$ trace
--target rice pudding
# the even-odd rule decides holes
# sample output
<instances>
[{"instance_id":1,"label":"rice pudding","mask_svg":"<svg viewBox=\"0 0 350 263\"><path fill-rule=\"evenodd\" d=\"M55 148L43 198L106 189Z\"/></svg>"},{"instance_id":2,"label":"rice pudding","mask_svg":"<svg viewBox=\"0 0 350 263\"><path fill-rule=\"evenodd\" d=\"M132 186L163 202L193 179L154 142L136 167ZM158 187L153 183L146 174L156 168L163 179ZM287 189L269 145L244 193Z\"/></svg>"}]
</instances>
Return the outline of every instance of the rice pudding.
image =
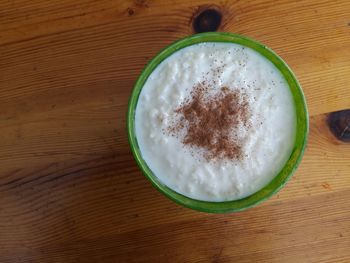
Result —
<instances>
[{"instance_id":1,"label":"rice pudding","mask_svg":"<svg viewBox=\"0 0 350 263\"><path fill-rule=\"evenodd\" d=\"M216 202L241 199L259 191L275 177L289 159L295 142L296 124L296 113L292 95L288 85L280 72L271 62L254 50L238 44L228 43L206 42L183 48L161 62L145 82L138 99L135 116L135 133L142 157L157 178L174 191L194 199Z\"/></svg>"}]
</instances>

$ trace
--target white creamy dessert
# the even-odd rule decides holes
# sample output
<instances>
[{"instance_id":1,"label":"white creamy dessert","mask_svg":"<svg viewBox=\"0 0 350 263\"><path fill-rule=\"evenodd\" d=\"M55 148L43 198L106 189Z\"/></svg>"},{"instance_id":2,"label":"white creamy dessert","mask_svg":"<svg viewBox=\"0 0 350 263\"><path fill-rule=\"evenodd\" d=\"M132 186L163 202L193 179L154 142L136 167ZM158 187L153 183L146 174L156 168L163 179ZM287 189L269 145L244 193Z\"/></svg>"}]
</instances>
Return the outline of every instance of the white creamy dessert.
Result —
<instances>
[{"instance_id":1,"label":"white creamy dessert","mask_svg":"<svg viewBox=\"0 0 350 263\"><path fill-rule=\"evenodd\" d=\"M201 43L181 49L166 59L152 72L141 91L136 108L135 121L135 128L138 144L143 158L156 177L163 183L180 194L196 199L214 202L240 199L248 196L260 190L276 176L290 157L294 145L296 128L296 114L292 96L287 83L277 68L264 57L252 49L234 43ZM212 144L220 141L217 134L225 134L215 127L221 125L222 121L226 122L225 131L226 135L228 125L233 124L229 129L229 139L226 138L228 149L220 149ZM195 105L194 101L198 96L202 98L202 102L205 115L198 123L198 113L191 110ZM204 124L202 129L197 129L198 138L195 133L191 135L191 118L197 120L196 126ZM214 131L215 136L211 138L210 147L198 139L204 135L211 136ZM237 106L232 111L222 104L227 97ZM196 88L205 86L199 96ZM226 112L230 112L231 119L226 118ZM209 103L216 95L216 101ZM207 128L206 121L212 122ZM215 121L216 117L223 119ZM232 139L233 143L228 142Z\"/></svg>"}]
</instances>

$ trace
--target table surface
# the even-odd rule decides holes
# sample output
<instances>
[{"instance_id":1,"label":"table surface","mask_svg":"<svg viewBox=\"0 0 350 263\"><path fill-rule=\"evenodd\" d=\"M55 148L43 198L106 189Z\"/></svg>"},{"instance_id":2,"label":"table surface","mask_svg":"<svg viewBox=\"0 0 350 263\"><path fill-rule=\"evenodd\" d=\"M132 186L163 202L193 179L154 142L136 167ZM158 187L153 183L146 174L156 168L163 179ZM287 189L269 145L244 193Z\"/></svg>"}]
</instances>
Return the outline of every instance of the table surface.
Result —
<instances>
[{"instance_id":1,"label":"table surface","mask_svg":"<svg viewBox=\"0 0 350 263\"><path fill-rule=\"evenodd\" d=\"M0 262L11 262L222 262L350 262L350 146L349 139L350 111L334 112L350 108L350 1L307 0L291 1L196 1L176 0L172 1L60 0L45 1L39 0L2 1L0 3ZM275 50L291 67L301 82L307 99L310 116L310 131L309 142L301 166L286 187L265 203L243 212L231 214L206 214L178 206L155 190L138 169L128 147L125 122L128 98L136 78L146 63L161 49L175 40L194 33L194 23L197 31L217 30L243 34L258 40Z\"/></svg>"}]
</instances>

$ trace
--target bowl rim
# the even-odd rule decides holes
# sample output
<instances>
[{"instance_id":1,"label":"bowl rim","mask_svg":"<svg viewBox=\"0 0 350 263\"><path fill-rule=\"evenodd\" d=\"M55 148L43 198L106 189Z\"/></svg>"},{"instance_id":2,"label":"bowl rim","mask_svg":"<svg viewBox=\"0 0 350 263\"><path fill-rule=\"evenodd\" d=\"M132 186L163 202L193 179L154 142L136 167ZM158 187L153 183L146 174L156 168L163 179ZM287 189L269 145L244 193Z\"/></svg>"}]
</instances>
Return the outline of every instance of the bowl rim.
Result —
<instances>
[{"instance_id":1,"label":"bowl rim","mask_svg":"<svg viewBox=\"0 0 350 263\"><path fill-rule=\"evenodd\" d=\"M309 117L305 97L301 87L294 74L284 60L268 47L255 40L241 35L224 32L208 32L191 35L176 41L162 49L144 68L137 80L131 93L128 105L127 118L127 130L129 143L133 155L139 167L144 175L152 184L156 189L175 202L185 207L204 212L216 213L237 212L257 205L266 200L278 192L287 182L293 175L300 163L306 147L309 130ZM294 146L291 154L288 160L278 174L276 174L270 182L258 191L244 198L236 200L217 202L197 200L178 193L164 184L156 177L143 159L138 144L135 132L135 115L138 98L144 85L148 78L157 66L164 60L180 49L203 42L212 42L235 43L251 48L262 55L275 65L287 82L293 97L296 113L296 121L297 121Z\"/></svg>"}]
</instances>

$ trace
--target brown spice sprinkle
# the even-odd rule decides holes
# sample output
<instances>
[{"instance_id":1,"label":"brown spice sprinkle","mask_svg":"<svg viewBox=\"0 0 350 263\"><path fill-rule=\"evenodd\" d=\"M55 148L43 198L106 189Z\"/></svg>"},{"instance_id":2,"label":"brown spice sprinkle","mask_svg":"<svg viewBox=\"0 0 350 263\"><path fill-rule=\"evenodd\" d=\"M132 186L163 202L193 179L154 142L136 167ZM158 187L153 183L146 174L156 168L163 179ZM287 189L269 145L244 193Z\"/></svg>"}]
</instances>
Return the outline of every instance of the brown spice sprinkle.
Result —
<instances>
[{"instance_id":1,"label":"brown spice sprinkle","mask_svg":"<svg viewBox=\"0 0 350 263\"><path fill-rule=\"evenodd\" d=\"M207 85L205 81L193 87L190 95L179 108L175 110L177 118L168 129L169 134L179 137L181 133L184 135L182 139L183 144L190 147L197 147L203 150L203 157L209 161L217 160L221 159L238 160L243 158L242 146L238 138L238 125L241 124L245 127L248 127L249 113L249 106L246 95L239 89L232 90L227 87L222 87L216 92L211 91L211 85Z\"/></svg>"}]
</instances>

